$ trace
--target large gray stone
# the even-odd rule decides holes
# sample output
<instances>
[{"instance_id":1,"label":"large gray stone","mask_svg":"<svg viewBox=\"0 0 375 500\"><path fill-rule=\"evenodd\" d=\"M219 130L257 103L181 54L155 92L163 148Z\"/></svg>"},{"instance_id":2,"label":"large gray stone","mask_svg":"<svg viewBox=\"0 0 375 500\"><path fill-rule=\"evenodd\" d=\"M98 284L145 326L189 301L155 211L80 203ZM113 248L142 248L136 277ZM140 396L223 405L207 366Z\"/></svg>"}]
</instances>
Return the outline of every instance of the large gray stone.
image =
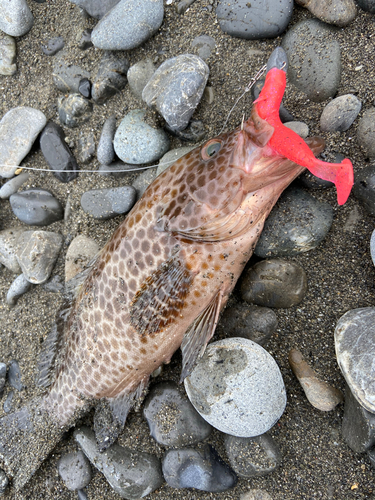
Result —
<instances>
[{"instance_id":1,"label":"large gray stone","mask_svg":"<svg viewBox=\"0 0 375 500\"><path fill-rule=\"evenodd\" d=\"M0 30L9 35L19 37L27 33L33 25L33 16L27 4L26 0L0 0Z\"/></svg>"}]
</instances>

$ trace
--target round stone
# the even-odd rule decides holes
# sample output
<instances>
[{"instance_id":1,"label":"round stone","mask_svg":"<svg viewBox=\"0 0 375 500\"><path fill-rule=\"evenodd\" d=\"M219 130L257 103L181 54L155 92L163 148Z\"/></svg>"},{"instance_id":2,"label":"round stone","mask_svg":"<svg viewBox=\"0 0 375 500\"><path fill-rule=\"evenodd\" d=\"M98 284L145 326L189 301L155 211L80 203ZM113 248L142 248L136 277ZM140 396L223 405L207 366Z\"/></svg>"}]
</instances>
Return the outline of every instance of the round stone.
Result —
<instances>
[{"instance_id":1,"label":"round stone","mask_svg":"<svg viewBox=\"0 0 375 500\"><path fill-rule=\"evenodd\" d=\"M321 130L327 132L338 131L342 132L348 130L358 115L361 109L361 103L357 97L351 94L340 96L332 100L324 109L320 119L320 126Z\"/></svg>"},{"instance_id":2,"label":"round stone","mask_svg":"<svg viewBox=\"0 0 375 500\"><path fill-rule=\"evenodd\" d=\"M88 485L91 480L91 468L88 460L81 450L74 453L67 453L60 458L58 465L58 469L60 476L69 490L73 491L81 489Z\"/></svg>"},{"instance_id":3,"label":"round stone","mask_svg":"<svg viewBox=\"0 0 375 500\"><path fill-rule=\"evenodd\" d=\"M23 222L29 225L45 226L62 219L63 217L63 208L61 204L49 191L39 188L32 188L27 190L13 194L10 198L10 202L12 210L16 217Z\"/></svg>"},{"instance_id":4,"label":"round stone","mask_svg":"<svg viewBox=\"0 0 375 500\"><path fill-rule=\"evenodd\" d=\"M358 124L357 135L358 141L367 156L371 158L375 158L375 107L371 107L365 111L363 115Z\"/></svg>"},{"instance_id":5,"label":"round stone","mask_svg":"<svg viewBox=\"0 0 375 500\"><path fill-rule=\"evenodd\" d=\"M274 426L283 413L286 405L286 391L279 367L273 357L259 345L247 339L241 338L230 338L210 344L205 353L198 361L190 376L185 379L185 388L191 402L201 416L217 429L228 434L240 437L253 437L264 433Z\"/></svg>"}]
</instances>

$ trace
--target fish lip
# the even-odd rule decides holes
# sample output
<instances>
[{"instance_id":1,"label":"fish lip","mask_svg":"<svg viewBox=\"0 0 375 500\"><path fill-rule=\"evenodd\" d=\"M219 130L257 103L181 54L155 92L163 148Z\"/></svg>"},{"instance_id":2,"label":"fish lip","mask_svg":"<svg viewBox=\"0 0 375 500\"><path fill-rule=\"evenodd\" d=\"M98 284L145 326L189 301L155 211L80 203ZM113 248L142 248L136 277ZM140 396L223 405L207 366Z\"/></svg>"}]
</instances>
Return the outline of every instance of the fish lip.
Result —
<instances>
[{"instance_id":1,"label":"fish lip","mask_svg":"<svg viewBox=\"0 0 375 500\"><path fill-rule=\"evenodd\" d=\"M286 53L282 47L277 47L271 54L271 55L268 60L267 65L267 72L274 68L275 68L285 71L283 72L287 72L288 68L288 58Z\"/></svg>"}]
</instances>

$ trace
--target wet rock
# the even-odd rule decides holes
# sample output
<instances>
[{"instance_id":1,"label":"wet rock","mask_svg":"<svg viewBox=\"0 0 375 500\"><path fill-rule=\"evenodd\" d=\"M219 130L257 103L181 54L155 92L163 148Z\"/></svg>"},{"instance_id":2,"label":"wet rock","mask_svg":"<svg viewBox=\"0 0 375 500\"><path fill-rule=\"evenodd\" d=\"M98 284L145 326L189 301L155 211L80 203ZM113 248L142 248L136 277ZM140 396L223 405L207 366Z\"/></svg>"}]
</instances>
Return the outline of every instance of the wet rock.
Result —
<instances>
[{"instance_id":1,"label":"wet rock","mask_svg":"<svg viewBox=\"0 0 375 500\"><path fill-rule=\"evenodd\" d=\"M365 111L362 117L359 121L357 131L357 138L359 143L368 157L373 158L375 157L375 107L371 107Z\"/></svg>"},{"instance_id":2,"label":"wet rock","mask_svg":"<svg viewBox=\"0 0 375 500\"><path fill-rule=\"evenodd\" d=\"M242 337L253 341L262 346L265 346L272 335L276 331L278 323L276 313L271 309L243 303L240 303L235 306L226 308L220 319L219 326L220 330L224 331L227 337Z\"/></svg>"},{"instance_id":3,"label":"wet rock","mask_svg":"<svg viewBox=\"0 0 375 500\"><path fill-rule=\"evenodd\" d=\"M85 269L89 263L96 255L100 249L99 245L92 239L84 235L79 235L74 238L70 244L66 254L65 269L65 281L67 282L77 274Z\"/></svg>"},{"instance_id":4,"label":"wet rock","mask_svg":"<svg viewBox=\"0 0 375 500\"><path fill-rule=\"evenodd\" d=\"M82 35L78 43L78 48L82 50L86 50L94 46L91 40L92 30L93 29L85 29L82 33Z\"/></svg>"},{"instance_id":5,"label":"wet rock","mask_svg":"<svg viewBox=\"0 0 375 500\"><path fill-rule=\"evenodd\" d=\"M0 177L11 178L24 158L29 152L35 140L40 132L46 124L46 116L40 111L30 107L16 107L7 112L0 121L0 163L2 167L0 171Z\"/></svg>"},{"instance_id":6,"label":"wet rock","mask_svg":"<svg viewBox=\"0 0 375 500\"><path fill-rule=\"evenodd\" d=\"M54 176L62 182L67 183L77 178L79 168L77 163L65 140L65 134L61 126L50 121L44 129L40 137L40 145L44 158L53 172Z\"/></svg>"},{"instance_id":7,"label":"wet rock","mask_svg":"<svg viewBox=\"0 0 375 500\"><path fill-rule=\"evenodd\" d=\"M128 59L121 57L116 53L110 52L106 52L102 58L96 75L93 81L92 90L92 99L98 104L102 104L125 87L127 80L126 76L129 68L129 64Z\"/></svg>"},{"instance_id":8,"label":"wet rock","mask_svg":"<svg viewBox=\"0 0 375 500\"><path fill-rule=\"evenodd\" d=\"M12 360L9 364L8 371L8 381L11 386L12 387L20 392L23 388L21 371L18 363L16 360Z\"/></svg>"},{"instance_id":9,"label":"wet rock","mask_svg":"<svg viewBox=\"0 0 375 500\"><path fill-rule=\"evenodd\" d=\"M69 0L73 3L77 5L86 11L92 18L100 19L116 5L120 0Z\"/></svg>"},{"instance_id":10,"label":"wet rock","mask_svg":"<svg viewBox=\"0 0 375 500\"><path fill-rule=\"evenodd\" d=\"M244 272L241 282L241 291L242 299L250 303L254 303L261 306L279 308L287 308L299 304L303 299L307 290L307 279L306 274L302 267L296 263L287 261L280 259L270 259L259 262Z\"/></svg>"},{"instance_id":11,"label":"wet rock","mask_svg":"<svg viewBox=\"0 0 375 500\"><path fill-rule=\"evenodd\" d=\"M342 132L348 130L358 115L361 109L361 103L357 97L351 94L347 94L333 99L324 109L320 119L320 126L321 130L327 132L338 131Z\"/></svg>"},{"instance_id":12,"label":"wet rock","mask_svg":"<svg viewBox=\"0 0 375 500\"><path fill-rule=\"evenodd\" d=\"M63 52L55 59L52 73L53 81L55 85L61 92L66 93L72 92L73 93L79 93L79 82L84 78L90 79L90 73L82 68L75 65L71 65L66 61L67 53Z\"/></svg>"},{"instance_id":13,"label":"wet rock","mask_svg":"<svg viewBox=\"0 0 375 500\"><path fill-rule=\"evenodd\" d=\"M273 500L271 496L264 490L256 489L252 489L247 492L240 495L240 500Z\"/></svg>"},{"instance_id":14,"label":"wet rock","mask_svg":"<svg viewBox=\"0 0 375 500\"><path fill-rule=\"evenodd\" d=\"M17 70L16 62L16 44L14 38L4 33L0 33L0 75L11 76L15 74Z\"/></svg>"},{"instance_id":15,"label":"wet rock","mask_svg":"<svg viewBox=\"0 0 375 500\"><path fill-rule=\"evenodd\" d=\"M288 122L284 123L285 126L290 129L297 133L299 136L305 139L307 138L309 134L309 130L308 126L304 122L296 121L290 121L292 122Z\"/></svg>"},{"instance_id":16,"label":"wet rock","mask_svg":"<svg viewBox=\"0 0 375 500\"><path fill-rule=\"evenodd\" d=\"M276 2L272 0L257 0L250 2L243 0L235 0L230 3L224 0L219 0L216 13L221 29L232 36L248 39L258 39L278 37L286 28L291 18L293 9L293 2L289 0L284 0Z\"/></svg>"},{"instance_id":17,"label":"wet rock","mask_svg":"<svg viewBox=\"0 0 375 500\"><path fill-rule=\"evenodd\" d=\"M0 30L9 35L17 37L23 36L30 30L33 25L33 16L27 4L26 0L12 0L11 2L6 0L0 0Z\"/></svg>"},{"instance_id":18,"label":"wet rock","mask_svg":"<svg viewBox=\"0 0 375 500\"><path fill-rule=\"evenodd\" d=\"M6 491L9 481L6 475L3 470L0 469L0 495L4 494Z\"/></svg>"},{"instance_id":19,"label":"wet rock","mask_svg":"<svg viewBox=\"0 0 375 500\"><path fill-rule=\"evenodd\" d=\"M306 94L308 98L315 102L321 102L335 95L340 82L341 74L341 56L340 45L336 38L336 32L332 30L329 26L315 19L310 19L298 23L289 30L282 41L282 47L286 51L289 62L288 74L289 82L293 84L300 90ZM305 61L309 61L308 65Z\"/></svg>"},{"instance_id":20,"label":"wet rock","mask_svg":"<svg viewBox=\"0 0 375 500\"><path fill-rule=\"evenodd\" d=\"M42 44L42 51L45 55L49 56L53 56L64 48L65 44L64 40L62 36L58 36L51 39L46 43L48 44Z\"/></svg>"},{"instance_id":21,"label":"wet rock","mask_svg":"<svg viewBox=\"0 0 375 500\"><path fill-rule=\"evenodd\" d=\"M262 258L271 257L283 257L297 255L300 253L309 251L315 248L323 241L331 227L333 220L333 209L328 203L320 202L311 195L303 190L298 188L289 188L281 195L280 199L265 223L262 233L254 251L255 255Z\"/></svg>"},{"instance_id":22,"label":"wet rock","mask_svg":"<svg viewBox=\"0 0 375 500\"><path fill-rule=\"evenodd\" d=\"M215 449L206 444L201 450L195 450L191 448L186 448L175 450L169 450L165 455L162 464L164 477L169 486L176 488L194 488L200 490L211 492L222 492L234 487L237 482L237 478L235 474L218 455Z\"/></svg>"},{"instance_id":23,"label":"wet rock","mask_svg":"<svg viewBox=\"0 0 375 500\"><path fill-rule=\"evenodd\" d=\"M144 88L154 73L156 69L155 65L153 64L151 60L147 59L146 60L142 60L136 63L130 67L127 73L127 78L131 92L140 100L142 99L142 93Z\"/></svg>"},{"instance_id":24,"label":"wet rock","mask_svg":"<svg viewBox=\"0 0 375 500\"><path fill-rule=\"evenodd\" d=\"M180 158L184 156L195 148L195 146L187 146L185 147L177 148L167 152L159 161L159 165L156 172L156 176L160 175L161 173L172 165Z\"/></svg>"},{"instance_id":25,"label":"wet rock","mask_svg":"<svg viewBox=\"0 0 375 500\"><path fill-rule=\"evenodd\" d=\"M114 150L113 143L116 127L116 115L111 115L104 123L99 142L97 150L97 158L99 162L104 165L109 165L113 160L115 155Z\"/></svg>"},{"instance_id":26,"label":"wet rock","mask_svg":"<svg viewBox=\"0 0 375 500\"><path fill-rule=\"evenodd\" d=\"M356 2L359 6L359 7L365 11L369 12L373 14L375 13L375 4L374 0L356 0Z\"/></svg>"},{"instance_id":27,"label":"wet rock","mask_svg":"<svg viewBox=\"0 0 375 500\"><path fill-rule=\"evenodd\" d=\"M113 445L102 453L99 452L94 433L85 426L75 431L74 435L77 442L91 462L98 470L104 474L111 487L123 498L130 500L137 500L142 497L147 495L159 487L163 482L160 463L157 457L147 453L134 451L118 445Z\"/></svg>"},{"instance_id":28,"label":"wet rock","mask_svg":"<svg viewBox=\"0 0 375 500\"><path fill-rule=\"evenodd\" d=\"M9 307L14 307L21 296L26 293L31 289L32 285L26 278L24 274L22 273L13 281L7 293L6 297L6 301Z\"/></svg>"},{"instance_id":29,"label":"wet rock","mask_svg":"<svg viewBox=\"0 0 375 500\"><path fill-rule=\"evenodd\" d=\"M79 93L84 97L89 99L90 97L91 99L91 83L89 79L85 78L84 78L80 80L78 88Z\"/></svg>"},{"instance_id":30,"label":"wet rock","mask_svg":"<svg viewBox=\"0 0 375 500\"><path fill-rule=\"evenodd\" d=\"M33 188L14 194L10 197L10 202L13 212L19 220L29 225L45 226L62 219L63 217L63 209L60 203L49 191L39 188Z\"/></svg>"},{"instance_id":31,"label":"wet rock","mask_svg":"<svg viewBox=\"0 0 375 500\"><path fill-rule=\"evenodd\" d=\"M370 215L375 215L375 165L370 165L365 167L356 173L354 186L352 190L353 194Z\"/></svg>"},{"instance_id":32,"label":"wet rock","mask_svg":"<svg viewBox=\"0 0 375 500\"><path fill-rule=\"evenodd\" d=\"M96 48L107 50L130 50L139 46L153 35L159 28L163 22L164 12L163 0L144 0L141 2L135 2L132 0L121 0L95 27L92 34L92 41Z\"/></svg>"},{"instance_id":33,"label":"wet rock","mask_svg":"<svg viewBox=\"0 0 375 500\"><path fill-rule=\"evenodd\" d=\"M207 438L211 432L212 428L196 411L188 399L180 394L177 384L173 382L161 382L152 388L145 402L143 414L147 421L150 429L151 436L160 444L171 447L181 447L197 443Z\"/></svg>"},{"instance_id":34,"label":"wet rock","mask_svg":"<svg viewBox=\"0 0 375 500\"><path fill-rule=\"evenodd\" d=\"M7 229L0 232L0 263L10 270L15 273L21 273L21 269L18 263L16 255L16 251L18 247L18 240L23 231L22 229Z\"/></svg>"},{"instance_id":35,"label":"wet rock","mask_svg":"<svg viewBox=\"0 0 375 500\"><path fill-rule=\"evenodd\" d=\"M369 412L375 413L375 386L373 382L375 375L375 367L374 363L375 355L375 307L366 307L349 311L340 318L335 329L335 344L337 360L343 375L352 393L359 403Z\"/></svg>"},{"instance_id":36,"label":"wet rock","mask_svg":"<svg viewBox=\"0 0 375 500\"><path fill-rule=\"evenodd\" d=\"M230 338L209 344L203 356L199 359L192 372L185 380L185 388L189 398L198 413L213 426L222 432L241 437L253 437L268 431L277 421L281 416L286 406L286 393L284 383L279 369L275 361L270 354L257 344L247 339L239 338Z\"/></svg>"},{"instance_id":37,"label":"wet rock","mask_svg":"<svg viewBox=\"0 0 375 500\"><path fill-rule=\"evenodd\" d=\"M93 109L92 103L81 95L79 94L70 94L65 97L60 97L58 101L58 109L60 122L65 125L71 128L77 127L81 125L90 119Z\"/></svg>"},{"instance_id":38,"label":"wet rock","mask_svg":"<svg viewBox=\"0 0 375 500\"><path fill-rule=\"evenodd\" d=\"M60 476L64 482L67 489L73 491L81 489L88 485L91 480L91 468L88 460L81 450L77 452L64 454L60 459L58 463L58 471Z\"/></svg>"},{"instance_id":39,"label":"wet rock","mask_svg":"<svg viewBox=\"0 0 375 500\"><path fill-rule=\"evenodd\" d=\"M157 176L156 171L153 167L144 171L139 175L138 176L132 184L136 191L137 197L137 201L142 196L148 187L153 181L156 177Z\"/></svg>"},{"instance_id":40,"label":"wet rock","mask_svg":"<svg viewBox=\"0 0 375 500\"><path fill-rule=\"evenodd\" d=\"M114 149L118 157L125 162L137 165L157 161L169 148L169 140L167 134L161 129L156 129L144 122L143 119L147 111L140 109L136 109L127 114L120 124L115 134L114 141Z\"/></svg>"},{"instance_id":41,"label":"wet rock","mask_svg":"<svg viewBox=\"0 0 375 500\"><path fill-rule=\"evenodd\" d=\"M5 363L1 362L0 363L0 396L2 396L3 391L5 384L7 370L7 366Z\"/></svg>"},{"instance_id":42,"label":"wet rock","mask_svg":"<svg viewBox=\"0 0 375 500\"><path fill-rule=\"evenodd\" d=\"M79 134L81 135L78 141L78 157L80 162L85 164L89 162L93 157L95 153L95 140L94 135L91 131L86 135Z\"/></svg>"},{"instance_id":43,"label":"wet rock","mask_svg":"<svg viewBox=\"0 0 375 500\"><path fill-rule=\"evenodd\" d=\"M289 354L289 363L294 374L301 385L310 404L321 411L332 411L344 398L341 391L331 386L325 382L319 379L315 372L304 359L301 352L296 349L292 349Z\"/></svg>"},{"instance_id":44,"label":"wet rock","mask_svg":"<svg viewBox=\"0 0 375 500\"><path fill-rule=\"evenodd\" d=\"M215 39L207 35L201 35L193 39L191 43L192 48L196 51L198 56L202 59L205 60L209 58L213 50L215 49L216 45Z\"/></svg>"},{"instance_id":45,"label":"wet rock","mask_svg":"<svg viewBox=\"0 0 375 500\"><path fill-rule=\"evenodd\" d=\"M178 130L182 130L186 128L190 119L201 99L209 74L209 69L205 62L196 55L188 54L183 54L167 60L157 69L143 90L142 97L147 105L158 111L163 117L171 128Z\"/></svg>"},{"instance_id":46,"label":"wet rock","mask_svg":"<svg viewBox=\"0 0 375 500\"><path fill-rule=\"evenodd\" d=\"M354 20L357 12L356 6L354 0L295 0L298 4L306 8L316 17L322 21L341 27L345 26Z\"/></svg>"},{"instance_id":47,"label":"wet rock","mask_svg":"<svg viewBox=\"0 0 375 500\"><path fill-rule=\"evenodd\" d=\"M0 191L0 199L9 199L11 195L17 192L20 187L28 181L30 175L29 172L23 172L6 182L1 188Z\"/></svg>"},{"instance_id":48,"label":"wet rock","mask_svg":"<svg viewBox=\"0 0 375 500\"><path fill-rule=\"evenodd\" d=\"M132 208L136 200L136 189L132 186L122 186L124 187L98 189L85 192L81 198L81 203L82 209L96 219L105 220L127 212Z\"/></svg>"},{"instance_id":49,"label":"wet rock","mask_svg":"<svg viewBox=\"0 0 375 500\"><path fill-rule=\"evenodd\" d=\"M245 438L226 435L224 441L226 452L231 466L239 477L248 478L266 475L274 471L281 463L282 457L278 447L270 435L266 434L250 438Z\"/></svg>"}]
</instances>

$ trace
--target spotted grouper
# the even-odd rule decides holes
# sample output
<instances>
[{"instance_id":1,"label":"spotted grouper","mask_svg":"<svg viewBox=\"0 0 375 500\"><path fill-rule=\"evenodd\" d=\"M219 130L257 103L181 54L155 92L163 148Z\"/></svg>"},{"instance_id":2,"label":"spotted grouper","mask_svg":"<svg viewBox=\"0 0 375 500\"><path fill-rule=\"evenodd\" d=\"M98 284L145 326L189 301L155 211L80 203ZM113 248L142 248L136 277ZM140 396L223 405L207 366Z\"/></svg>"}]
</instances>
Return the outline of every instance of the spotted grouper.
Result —
<instances>
[{"instance_id":1,"label":"spotted grouper","mask_svg":"<svg viewBox=\"0 0 375 500\"><path fill-rule=\"evenodd\" d=\"M264 87L252 110L250 118L237 129L212 139L177 161L154 181L87 270L70 282L68 288L69 304L60 311L56 325L47 339L40 365L39 381L46 392L15 413L3 417L0 421L0 465L13 481L14 488L23 487L66 430L85 412L97 403L111 412L113 434L105 439L101 436L101 447L110 444L123 426L128 412L141 396L151 373L163 363L168 363L179 346L183 356L181 381L188 375L213 334L220 315L236 282L253 251L267 217L282 192L306 167L315 174L336 183L339 204L345 203L353 183L352 163L346 159L340 164L328 164L314 158L324 147L323 139L312 138L305 141L280 123L279 110L286 83L286 54L280 47L271 54Z\"/></svg>"}]
</instances>

